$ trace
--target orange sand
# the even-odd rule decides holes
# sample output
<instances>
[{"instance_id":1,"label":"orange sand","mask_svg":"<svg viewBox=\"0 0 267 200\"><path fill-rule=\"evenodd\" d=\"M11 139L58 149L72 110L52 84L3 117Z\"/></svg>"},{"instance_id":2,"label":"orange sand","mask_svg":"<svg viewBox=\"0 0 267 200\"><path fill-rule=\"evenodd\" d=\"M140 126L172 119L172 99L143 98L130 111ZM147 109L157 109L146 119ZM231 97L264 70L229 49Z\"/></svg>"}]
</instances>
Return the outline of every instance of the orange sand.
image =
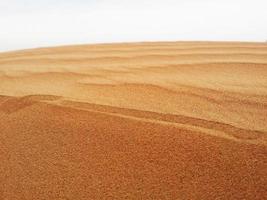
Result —
<instances>
[{"instance_id":1,"label":"orange sand","mask_svg":"<svg viewBox=\"0 0 267 200\"><path fill-rule=\"evenodd\" d=\"M244 199L263 200L267 194L267 44L257 43L164 42L166 43L142 43L69 46L0 53L0 199L161 199L206 199Z\"/></svg>"}]
</instances>

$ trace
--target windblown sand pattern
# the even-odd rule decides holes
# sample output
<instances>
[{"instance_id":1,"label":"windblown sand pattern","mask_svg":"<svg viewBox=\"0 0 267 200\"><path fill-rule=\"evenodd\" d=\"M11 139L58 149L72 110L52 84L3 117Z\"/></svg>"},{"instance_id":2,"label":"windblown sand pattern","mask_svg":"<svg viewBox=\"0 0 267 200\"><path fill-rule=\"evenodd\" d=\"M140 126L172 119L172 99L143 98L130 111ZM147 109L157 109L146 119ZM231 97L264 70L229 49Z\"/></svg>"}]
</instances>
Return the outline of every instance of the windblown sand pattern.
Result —
<instances>
[{"instance_id":1,"label":"windblown sand pattern","mask_svg":"<svg viewBox=\"0 0 267 200\"><path fill-rule=\"evenodd\" d=\"M142 43L70 46L0 53L0 199L155 199L200 200L213 199L243 199L264 200L267 194L267 44L261 43L164 42L166 43Z\"/></svg>"}]
</instances>

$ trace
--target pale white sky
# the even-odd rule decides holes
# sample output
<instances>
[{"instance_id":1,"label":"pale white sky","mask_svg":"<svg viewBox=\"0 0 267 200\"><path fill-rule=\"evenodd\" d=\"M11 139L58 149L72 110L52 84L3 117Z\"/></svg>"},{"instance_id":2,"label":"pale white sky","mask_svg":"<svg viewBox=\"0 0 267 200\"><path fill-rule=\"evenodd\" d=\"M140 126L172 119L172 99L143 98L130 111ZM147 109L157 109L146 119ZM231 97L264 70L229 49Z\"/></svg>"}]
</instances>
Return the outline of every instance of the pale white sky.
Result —
<instances>
[{"instance_id":1,"label":"pale white sky","mask_svg":"<svg viewBox=\"0 0 267 200\"><path fill-rule=\"evenodd\" d=\"M267 40L267 0L56 0L0 0L0 51L59 45L74 44L117 42L144 41L189 40L256 41L263 41Z\"/></svg>"}]
</instances>

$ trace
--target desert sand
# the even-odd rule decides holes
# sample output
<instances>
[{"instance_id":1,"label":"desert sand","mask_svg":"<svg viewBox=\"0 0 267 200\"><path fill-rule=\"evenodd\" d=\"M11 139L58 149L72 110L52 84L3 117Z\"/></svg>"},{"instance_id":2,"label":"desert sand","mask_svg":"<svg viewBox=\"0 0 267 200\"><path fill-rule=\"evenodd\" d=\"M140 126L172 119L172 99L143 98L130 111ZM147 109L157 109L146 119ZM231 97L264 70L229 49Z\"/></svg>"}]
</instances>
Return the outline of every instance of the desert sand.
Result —
<instances>
[{"instance_id":1,"label":"desert sand","mask_svg":"<svg viewBox=\"0 0 267 200\"><path fill-rule=\"evenodd\" d=\"M44 48L1 53L0 60L0 199L26 199L155 199L200 200L229 199L264 200L267 195L267 43L209 42L156 42L154 43L134 43L87 45Z\"/></svg>"}]
</instances>

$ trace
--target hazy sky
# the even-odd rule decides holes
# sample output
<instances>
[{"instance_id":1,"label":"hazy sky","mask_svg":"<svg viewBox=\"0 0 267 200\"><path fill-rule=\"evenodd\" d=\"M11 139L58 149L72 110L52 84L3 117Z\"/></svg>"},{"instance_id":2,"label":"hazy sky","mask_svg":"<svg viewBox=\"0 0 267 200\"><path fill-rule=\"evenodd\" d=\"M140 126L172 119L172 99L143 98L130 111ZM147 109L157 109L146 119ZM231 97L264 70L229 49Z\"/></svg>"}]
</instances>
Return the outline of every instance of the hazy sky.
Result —
<instances>
[{"instance_id":1,"label":"hazy sky","mask_svg":"<svg viewBox=\"0 0 267 200\"><path fill-rule=\"evenodd\" d=\"M51 46L67 44L117 42L132 41L184 40L223 40L254 41L263 41L267 40L267 0L56 0L0 0L0 51L29 48L44 46Z\"/></svg>"}]
</instances>

